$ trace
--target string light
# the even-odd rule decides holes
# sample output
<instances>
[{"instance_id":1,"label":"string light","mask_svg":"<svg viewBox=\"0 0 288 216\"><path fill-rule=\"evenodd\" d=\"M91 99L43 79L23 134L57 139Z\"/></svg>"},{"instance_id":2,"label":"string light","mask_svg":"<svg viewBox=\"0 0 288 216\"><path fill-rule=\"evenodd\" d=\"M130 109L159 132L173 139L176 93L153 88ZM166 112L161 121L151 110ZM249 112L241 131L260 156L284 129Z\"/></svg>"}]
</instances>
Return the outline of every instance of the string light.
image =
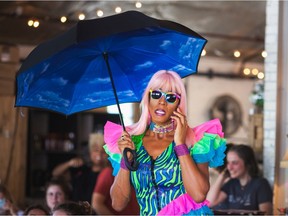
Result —
<instances>
[{"instance_id":1,"label":"string light","mask_svg":"<svg viewBox=\"0 0 288 216\"><path fill-rule=\"evenodd\" d=\"M265 76L263 72L260 71L257 75L258 79L264 79Z\"/></svg>"},{"instance_id":2,"label":"string light","mask_svg":"<svg viewBox=\"0 0 288 216\"><path fill-rule=\"evenodd\" d=\"M243 71L244 74L246 75L250 75L250 69L249 68L245 68Z\"/></svg>"},{"instance_id":3,"label":"string light","mask_svg":"<svg viewBox=\"0 0 288 216\"><path fill-rule=\"evenodd\" d=\"M263 58L266 58L268 54L267 53L265 50L264 51L263 50L261 54Z\"/></svg>"},{"instance_id":4,"label":"string light","mask_svg":"<svg viewBox=\"0 0 288 216\"><path fill-rule=\"evenodd\" d=\"M206 51L207 50L203 49L201 55L201 56L205 56L206 55Z\"/></svg>"},{"instance_id":5,"label":"string light","mask_svg":"<svg viewBox=\"0 0 288 216\"><path fill-rule=\"evenodd\" d=\"M34 29L35 28L39 27L40 23L38 20L35 20L33 24Z\"/></svg>"},{"instance_id":6,"label":"string light","mask_svg":"<svg viewBox=\"0 0 288 216\"><path fill-rule=\"evenodd\" d=\"M66 16L62 16L60 19L61 22L64 23L67 21L67 17Z\"/></svg>"},{"instance_id":7,"label":"string light","mask_svg":"<svg viewBox=\"0 0 288 216\"><path fill-rule=\"evenodd\" d=\"M116 7L115 10L116 13L120 13L122 11L121 7Z\"/></svg>"},{"instance_id":8,"label":"string light","mask_svg":"<svg viewBox=\"0 0 288 216\"><path fill-rule=\"evenodd\" d=\"M252 70L252 74L256 76L259 72L257 68L253 68Z\"/></svg>"},{"instance_id":9,"label":"string light","mask_svg":"<svg viewBox=\"0 0 288 216\"><path fill-rule=\"evenodd\" d=\"M39 27L40 23L38 20L34 20L30 19L31 20L28 20L27 24L28 26L36 28Z\"/></svg>"},{"instance_id":10,"label":"string light","mask_svg":"<svg viewBox=\"0 0 288 216\"><path fill-rule=\"evenodd\" d=\"M234 57L238 58L238 57L242 56L241 55L240 51L236 50L235 52L234 50Z\"/></svg>"},{"instance_id":11,"label":"string light","mask_svg":"<svg viewBox=\"0 0 288 216\"><path fill-rule=\"evenodd\" d=\"M142 7L142 3L140 2L136 2L135 5L136 8L141 8Z\"/></svg>"},{"instance_id":12,"label":"string light","mask_svg":"<svg viewBox=\"0 0 288 216\"><path fill-rule=\"evenodd\" d=\"M253 68L252 70L248 68L245 68L243 71L243 73L247 76L251 76L249 75L255 76L259 79L264 79L264 72L260 71L256 68Z\"/></svg>"},{"instance_id":13,"label":"string light","mask_svg":"<svg viewBox=\"0 0 288 216\"><path fill-rule=\"evenodd\" d=\"M85 18L85 14L81 13L80 15L79 13L78 19L80 20L84 20Z\"/></svg>"},{"instance_id":14,"label":"string light","mask_svg":"<svg viewBox=\"0 0 288 216\"><path fill-rule=\"evenodd\" d=\"M34 21L32 20L28 20L27 24L29 25L27 26L33 26Z\"/></svg>"},{"instance_id":15,"label":"string light","mask_svg":"<svg viewBox=\"0 0 288 216\"><path fill-rule=\"evenodd\" d=\"M101 10L97 10L97 12L96 12L98 17L102 17L104 14L105 13Z\"/></svg>"}]
</instances>

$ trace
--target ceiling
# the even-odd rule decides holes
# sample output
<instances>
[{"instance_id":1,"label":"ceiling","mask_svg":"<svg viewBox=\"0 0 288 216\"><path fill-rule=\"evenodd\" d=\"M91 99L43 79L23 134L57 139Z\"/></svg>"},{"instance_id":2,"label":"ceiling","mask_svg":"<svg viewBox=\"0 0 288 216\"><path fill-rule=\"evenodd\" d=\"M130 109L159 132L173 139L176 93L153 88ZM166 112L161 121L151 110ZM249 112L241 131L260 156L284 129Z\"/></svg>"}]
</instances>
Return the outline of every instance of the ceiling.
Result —
<instances>
[{"instance_id":1,"label":"ceiling","mask_svg":"<svg viewBox=\"0 0 288 216\"><path fill-rule=\"evenodd\" d=\"M115 14L114 10L116 6L120 6L122 11L133 10L138 10L146 14L155 18L169 20L178 22L192 29L209 40L206 46L207 56L216 56L234 60L233 51L238 49L241 53L241 57L237 59L243 62L264 62L261 53L264 49L265 19L266 1L172 1L162 1L142 0L142 8L138 9L135 8L135 0L131 1L111 1L107 0L105 1L0 1L0 43L4 44L29 45L35 46L40 43L58 35L74 24L77 20L78 14L82 12L86 15L86 19L96 18L96 12L99 8L104 12L104 16ZM41 22L38 28L28 27L27 22L29 18L37 19ZM59 22L59 18L64 15L69 19L65 24Z\"/></svg>"}]
</instances>

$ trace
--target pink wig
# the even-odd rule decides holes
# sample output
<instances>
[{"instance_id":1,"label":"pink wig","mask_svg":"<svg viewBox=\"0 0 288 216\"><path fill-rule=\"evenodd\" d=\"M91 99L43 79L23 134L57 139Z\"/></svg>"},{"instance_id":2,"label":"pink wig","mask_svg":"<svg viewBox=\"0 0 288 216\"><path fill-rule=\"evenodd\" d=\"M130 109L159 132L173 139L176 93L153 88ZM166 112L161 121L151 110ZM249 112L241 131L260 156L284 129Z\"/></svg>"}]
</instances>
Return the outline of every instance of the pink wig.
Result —
<instances>
[{"instance_id":1,"label":"pink wig","mask_svg":"<svg viewBox=\"0 0 288 216\"><path fill-rule=\"evenodd\" d=\"M181 95L179 107L183 114L187 116L187 110L186 91L182 80L180 76L176 72L164 70L160 70L153 75L148 84L143 94L141 103L140 104L141 114L140 118L138 122L132 125L126 127L127 131L132 135L138 135L144 133L151 121L149 112L148 108L150 99L150 89L161 89L166 92L172 91L177 93ZM192 136L189 134L193 133L192 129L188 131L187 138ZM189 146L192 144L191 137L189 143L185 142Z\"/></svg>"}]
</instances>

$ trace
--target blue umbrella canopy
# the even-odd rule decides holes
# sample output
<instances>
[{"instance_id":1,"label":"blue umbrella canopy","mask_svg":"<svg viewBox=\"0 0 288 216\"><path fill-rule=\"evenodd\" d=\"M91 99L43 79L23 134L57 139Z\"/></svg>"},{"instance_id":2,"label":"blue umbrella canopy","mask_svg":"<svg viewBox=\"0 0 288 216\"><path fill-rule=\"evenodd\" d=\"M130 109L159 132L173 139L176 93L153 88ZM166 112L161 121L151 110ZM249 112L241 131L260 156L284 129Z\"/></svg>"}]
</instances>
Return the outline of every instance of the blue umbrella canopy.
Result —
<instances>
[{"instance_id":1,"label":"blue umbrella canopy","mask_svg":"<svg viewBox=\"0 0 288 216\"><path fill-rule=\"evenodd\" d=\"M196 72L201 53L207 41L194 31L180 24L170 21L155 19L136 11L130 11L120 14L98 19L80 21L73 27L61 35L41 44L34 49L23 63L17 75L17 90L15 106L42 108L68 115L78 112L115 104L123 103L140 101L144 90L152 75L157 71L163 69L177 71L181 77L185 77Z\"/></svg>"},{"instance_id":2,"label":"blue umbrella canopy","mask_svg":"<svg viewBox=\"0 0 288 216\"><path fill-rule=\"evenodd\" d=\"M157 71L163 69L178 72L181 77L185 77L196 72L201 53L207 41L195 32L180 24L170 21L155 19L136 11L129 11L121 14L103 18L83 21L79 21L76 25L63 34L36 47L29 55L21 67L17 76L17 90L15 106L22 106L46 109L68 115L78 112L115 104L118 106L120 120L125 131L125 128L119 104L130 102L139 102L150 78ZM125 147L123 154L126 166L133 171L138 167L136 151ZM133 164L128 163L127 152L131 152L133 156Z\"/></svg>"}]
</instances>

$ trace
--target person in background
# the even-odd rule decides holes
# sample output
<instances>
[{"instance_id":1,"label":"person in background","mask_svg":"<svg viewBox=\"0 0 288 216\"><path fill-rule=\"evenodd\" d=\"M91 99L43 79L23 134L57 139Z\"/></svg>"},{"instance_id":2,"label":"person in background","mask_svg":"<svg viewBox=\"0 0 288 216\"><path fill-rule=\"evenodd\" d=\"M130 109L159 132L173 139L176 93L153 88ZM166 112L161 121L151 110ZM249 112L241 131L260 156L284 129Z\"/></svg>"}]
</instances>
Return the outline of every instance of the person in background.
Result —
<instances>
[{"instance_id":1,"label":"person in background","mask_svg":"<svg viewBox=\"0 0 288 216\"><path fill-rule=\"evenodd\" d=\"M55 207L52 212L53 214L53 216L60 216L77 215L92 215L93 213L93 211L89 203L85 201L83 202L75 202L69 201L71 202L66 202L58 205L56 206Z\"/></svg>"},{"instance_id":2,"label":"person in background","mask_svg":"<svg viewBox=\"0 0 288 216\"><path fill-rule=\"evenodd\" d=\"M112 206L112 202L110 194L110 190L114 180L114 176L112 175L112 171L113 171L111 166L107 166L107 167L103 169L99 175L98 179L96 183L92 197L92 202L91 200L92 206L93 208L98 215L139 215L139 205L138 205L134 189L135 188L131 187L131 197L130 201L125 209L119 212L119 211L114 210Z\"/></svg>"},{"instance_id":3,"label":"person in background","mask_svg":"<svg viewBox=\"0 0 288 216\"><path fill-rule=\"evenodd\" d=\"M50 211L51 213L53 209L53 208L58 205L70 199L71 190L70 189L68 184L63 179L57 178L52 178L46 185L46 204Z\"/></svg>"},{"instance_id":4,"label":"person in background","mask_svg":"<svg viewBox=\"0 0 288 216\"><path fill-rule=\"evenodd\" d=\"M18 207L13 203L12 197L6 186L5 186L2 184L0 184L0 215L18 215L19 211L20 212Z\"/></svg>"},{"instance_id":5,"label":"person in background","mask_svg":"<svg viewBox=\"0 0 288 216\"><path fill-rule=\"evenodd\" d=\"M82 158L78 157L74 158L55 167L52 173L53 177L60 176L68 176L67 180L71 183L72 189L72 201L86 201L91 202L93 190L99 174L102 169L108 164L107 157L103 148L104 141L103 137L103 133L94 133L89 135L89 152L90 156L91 164L86 164Z\"/></svg>"},{"instance_id":6,"label":"person in background","mask_svg":"<svg viewBox=\"0 0 288 216\"><path fill-rule=\"evenodd\" d=\"M32 205L26 208L24 212L24 215L30 216L43 215L49 215L49 211L45 209L42 205L36 204L37 205Z\"/></svg>"},{"instance_id":7,"label":"person in background","mask_svg":"<svg viewBox=\"0 0 288 216\"><path fill-rule=\"evenodd\" d=\"M212 208L222 203L226 204L220 207L222 209L247 210L260 211L266 214L272 214L272 198L273 196L271 187L266 179L259 176L259 170L256 158L253 150L250 146L242 144L237 145L233 145L227 153L227 168L220 173L215 183L211 187L207 197L210 202L210 207Z\"/></svg>"},{"instance_id":8,"label":"person in background","mask_svg":"<svg viewBox=\"0 0 288 216\"><path fill-rule=\"evenodd\" d=\"M139 121L132 125L127 126L124 132L122 126L111 122L107 122L104 128L104 135L106 144L104 147L115 170L115 178L111 190L112 205L115 210L120 211L127 206L131 198L131 184L133 185L140 208L140 215L182 215L189 214L200 215L213 214L209 208L206 196L209 189L209 175L208 166L218 166L223 164L224 153L226 146L226 142L223 136L222 127L219 119L215 119L193 128L189 127L187 121L187 111L186 90L180 76L175 72L171 71L161 70L154 74L148 84L144 92L140 106L142 111ZM131 153L127 154L128 162L126 165L123 156L123 152L125 148L135 149L137 156L137 161L139 164L137 171L131 171L127 168L133 158Z\"/></svg>"}]
</instances>

